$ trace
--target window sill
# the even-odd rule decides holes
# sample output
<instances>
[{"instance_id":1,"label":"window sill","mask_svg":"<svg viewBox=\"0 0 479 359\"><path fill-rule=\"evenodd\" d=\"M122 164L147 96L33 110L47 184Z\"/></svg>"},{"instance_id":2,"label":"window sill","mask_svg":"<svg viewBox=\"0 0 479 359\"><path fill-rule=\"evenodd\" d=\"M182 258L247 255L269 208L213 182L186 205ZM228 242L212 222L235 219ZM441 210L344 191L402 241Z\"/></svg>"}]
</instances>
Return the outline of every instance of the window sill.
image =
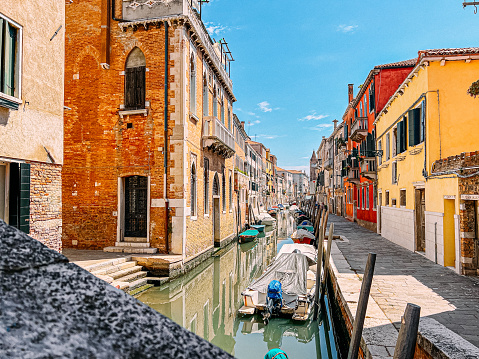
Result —
<instances>
[{"instance_id":1,"label":"window sill","mask_svg":"<svg viewBox=\"0 0 479 359\"><path fill-rule=\"evenodd\" d=\"M146 109L139 109L135 110L122 110L118 111L119 116L122 118L125 116L133 115L142 114L146 117L148 113L148 110Z\"/></svg>"},{"instance_id":2,"label":"window sill","mask_svg":"<svg viewBox=\"0 0 479 359\"><path fill-rule=\"evenodd\" d=\"M222 211L222 214L226 214L226 211Z\"/></svg>"},{"instance_id":3,"label":"window sill","mask_svg":"<svg viewBox=\"0 0 479 359\"><path fill-rule=\"evenodd\" d=\"M198 219L197 216L190 216L190 220L196 221Z\"/></svg>"},{"instance_id":4,"label":"window sill","mask_svg":"<svg viewBox=\"0 0 479 359\"><path fill-rule=\"evenodd\" d=\"M22 103L22 101L16 97L10 96L1 92L0 93L0 107L2 107L14 110L18 110L19 107Z\"/></svg>"},{"instance_id":5,"label":"window sill","mask_svg":"<svg viewBox=\"0 0 479 359\"><path fill-rule=\"evenodd\" d=\"M209 214L204 214L204 218L209 218Z\"/></svg>"}]
</instances>

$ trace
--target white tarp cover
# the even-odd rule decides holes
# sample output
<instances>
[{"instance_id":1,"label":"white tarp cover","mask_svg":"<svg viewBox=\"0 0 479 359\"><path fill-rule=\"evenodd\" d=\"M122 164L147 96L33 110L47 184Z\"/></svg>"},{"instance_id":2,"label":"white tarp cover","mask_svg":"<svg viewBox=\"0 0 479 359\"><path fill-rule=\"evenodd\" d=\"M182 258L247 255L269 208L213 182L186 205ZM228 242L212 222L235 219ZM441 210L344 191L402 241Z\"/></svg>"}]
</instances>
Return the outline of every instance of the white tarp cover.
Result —
<instances>
[{"instance_id":1,"label":"white tarp cover","mask_svg":"<svg viewBox=\"0 0 479 359\"><path fill-rule=\"evenodd\" d=\"M305 237L311 239L315 239L315 238L314 234L304 229L297 229L291 236L291 238L301 238Z\"/></svg>"},{"instance_id":2,"label":"white tarp cover","mask_svg":"<svg viewBox=\"0 0 479 359\"><path fill-rule=\"evenodd\" d=\"M294 253L286 253L277 257L277 259L266 269L265 273L250 285L248 289L257 291L266 294L268 285L272 280L276 280L281 281L283 293L290 295L307 295L307 280L308 262L307 258L304 254Z\"/></svg>"},{"instance_id":3,"label":"white tarp cover","mask_svg":"<svg viewBox=\"0 0 479 359\"><path fill-rule=\"evenodd\" d=\"M295 249L299 250L301 254L303 254L307 257L308 261L308 265L312 266L310 265L316 264L317 258L317 252L316 248L312 245L295 243L291 244L287 243L289 244L283 244L278 254L278 257L285 253L292 253Z\"/></svg>"}]
</instances>

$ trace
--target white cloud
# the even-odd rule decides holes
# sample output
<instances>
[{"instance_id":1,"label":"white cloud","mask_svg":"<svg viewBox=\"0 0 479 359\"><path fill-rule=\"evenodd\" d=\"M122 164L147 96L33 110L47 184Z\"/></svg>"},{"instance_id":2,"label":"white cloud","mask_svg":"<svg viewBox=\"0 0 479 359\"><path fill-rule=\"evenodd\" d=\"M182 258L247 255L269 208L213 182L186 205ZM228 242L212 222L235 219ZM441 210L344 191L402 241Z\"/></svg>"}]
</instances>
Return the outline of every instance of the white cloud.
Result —
<instances>
[{"instance_id":1,"label":"white cloud","mask_svg":"<svg viewBox=\"0 0 479 359\"><path fill-rule=\"evenodd\" d=\"M283 137L286 137L286 135L280 135L264 134L261 134L253 136L255 137L267 139L275 139Z\"/></svg>"},{"instance_id":2,"label":"white cloud","mask_svg":"<svg viewBox=\"0 0 479 359\"><path fill-rule=\"evenodd\" d=\"M241 29L238 27L234 27L218 24L220 23L209 22L205 22L204 25L208 32L211 36L215 35L218 36L222 34L223 33L228 32L232 30L237 30Z\"/></svg>"},{"instance_id":3,"label":"white cloud","mask_svg":"<svg viewBox=\"0 0 479 359\"><path fill-rule=\"evenodd\" d=\"M321 114L321 115L316 114L316 112L313 112L313 113L302 118L298 119L298 121L306 121L317 120L321 120L325 118L329 117L329 115L325 115Z\"/></svg>"},{"instance_id":4,"label":"white cloud","mask_svg":"<svg viewBox=\"0 0 479 359\"><path fill-rule=\"evenodd\" d=\"M322 131L329 128L333 127L333 124L319 124L313 127L309 127L308 129L318 131Z\"/></svg>"},{"instance_id":5,"label":"white cloud","mask_svg":"<svg viewBox=\"0 0 479 359\"><path fill-rule=\"evenodd\" d=\"M270 105L267 101L263 101L263 102L258 103L258 105L261 111L264 112L271 112L273 111Z\"/></svg>"},{"instance_id":6,"label":"white cloud","mask_svg":"<svg viewBox=\"0 0 479 359\"><path fill-rule=\"evenodd\" d=\"M253 112L247 112L248 115L252 116L256 116L257 115Z\"/></svg>"},{"instance_id":7,"label":"white cloud","mask_svg":"<svg viewBox=\"0 0 479 359\"><path fill-rule=\"evenodd\" d=\"M353 33L358 26L356 25L345 25L343 24L338 26L337 31L339 31L345 33Z\"/></svg>"}]
</instances>

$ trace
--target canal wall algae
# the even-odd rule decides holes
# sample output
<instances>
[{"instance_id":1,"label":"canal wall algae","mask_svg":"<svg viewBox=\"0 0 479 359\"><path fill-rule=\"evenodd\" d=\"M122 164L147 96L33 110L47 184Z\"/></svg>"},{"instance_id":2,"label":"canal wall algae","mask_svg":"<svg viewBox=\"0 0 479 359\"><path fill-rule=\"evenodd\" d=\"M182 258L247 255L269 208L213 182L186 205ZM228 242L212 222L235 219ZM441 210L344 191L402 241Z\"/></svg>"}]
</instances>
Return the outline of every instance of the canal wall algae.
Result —
<instances>
[{"instance_id":1,"label":"canal wall algae","mask_svg":"<svg viewBox=\"0 0 479 359\"><path fill-rule=\"evenodd\" d=\"M0 220L0 337L0 358L43 358L47 357L80 358L232 358L231 355L178 325L171 320L118 289L95 277L76 265L68 262L67 258Z\"/></svg>"}]
</instances>

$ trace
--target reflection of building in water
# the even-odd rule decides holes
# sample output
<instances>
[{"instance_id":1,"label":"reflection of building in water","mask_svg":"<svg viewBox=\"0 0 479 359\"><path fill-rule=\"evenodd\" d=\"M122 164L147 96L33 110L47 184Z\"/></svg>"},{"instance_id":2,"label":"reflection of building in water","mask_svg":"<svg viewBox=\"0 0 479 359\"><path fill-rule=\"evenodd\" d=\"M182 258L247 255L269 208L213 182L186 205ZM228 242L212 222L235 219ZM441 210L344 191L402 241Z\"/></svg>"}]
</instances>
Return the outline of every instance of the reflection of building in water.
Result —
<instances>
[{"instance_id":1,"label":"reflection of building in water","mask_svg":"<svg viewBox=\"0 0 479 359\"><path fill-rule=\"evenodd\" d=\"M210 259L184 276L159 287L154 288L140 295L138 299L193 332L234 355L235 336L239 323L236 319L237 311L242 304L241 292L247 287L252 280L260 275L277 253L276 239L271 233L267 236L243 245L234 244L218 251L216 256Z\"/></svg>"}]
</instances>

